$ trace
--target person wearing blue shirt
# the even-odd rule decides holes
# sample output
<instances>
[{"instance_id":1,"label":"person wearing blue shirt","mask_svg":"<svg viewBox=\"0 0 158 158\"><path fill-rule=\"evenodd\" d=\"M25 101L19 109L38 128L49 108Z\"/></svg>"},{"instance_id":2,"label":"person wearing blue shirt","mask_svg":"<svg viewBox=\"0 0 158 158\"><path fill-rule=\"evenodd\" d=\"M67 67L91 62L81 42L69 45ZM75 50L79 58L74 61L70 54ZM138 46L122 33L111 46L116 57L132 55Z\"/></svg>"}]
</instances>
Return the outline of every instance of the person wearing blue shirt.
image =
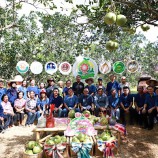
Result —
<instances>
[{"instance_id":1,"label":"person wearing blue shirt","mask_svg":"<svg viewBox=\"0 0 158 158\"><path fill-rule=\"evenodd\" d=\"M154 118L156 115L156 94L154 92L154 87L150 86L147 87L148 94L146 96L144 106L142 111L143 115L144 124L144 128L148 128L148 130L149 130L153 129L154 125Z\"/></svg>"},{"instance_id":2,"label":"person wearing blue shirt","mask_svg":"<svg viewBox=\"0 0 158 158\"><path fill-rule=\"evenodd\" d=\"M111 95L108 97L109 105L111 113L111 116L116 118L116 120L119 120L120 119L120 115L119 102L119 98L117 94L116 89L112 89L111 91Z\"/></svg>"},{"instance_id":3,"label":"person wearing blue shirt","mask_svg":"<svg viewBox=\"0 0 158 158\"><path fill-rule=\"evenodd\" d=\"M38 97L39 93L38 88L39 87L35 86L35 80L33 79L31 79L30 82L31 85L27 87L28 98L29 96L31 91L33 91L34 92L36 97Z\"/></svg>"},{"instance_id":4,"label":"person wearing blue shirt","mask_svg":"<svg viewBox=\"0 0 158 158\"><path fill-rule=\"evenodd\" d=\"M89 85L85 86L85 88L88 88L89 92L90 95L93 96L94 96L97 91L97 90L96 86L92 84L94 82L93 78L89 78L84 81Z\"/></svg>"},{"instance_id":5,"label":"person wearing blue shirt","mask_svg":"<svg viewBox=\"0 0 158 158\"><path fill-rule=\"evenodd\" d=\"M137 114L136 118L137 116L137 120L140 126L142 126L143 122L142 115L142 111L144 106L146 95L143 91L144 89L142 86L138 86L137 90L138 92L135 96L135 105Z\"/></svg>"},{"instance_id":6,"label":"person wearing blue shirt","mask_svg":"<svg viewBox=\"0 0 158 158\"><path fill-rule=\"evenodd\" d=\"M104 112L108 113L109 111L108 104L109 106L108 99L108 98L105 93L104 94L103 88L99 88L97 91L97 93L94 97L94 103L96 107L95 111L95 115L98 116L100 112Z\"/></svg>"},{"instance_id":7,"label":"person wearing blue shirt","mask_svg":"<svg viewBox=\"0 0 158 158\"><path fill-rule=\"evenodd\" d=\"M78 107L77 108L78 104L78 97L75 95L74 94L73 90L71 87L68 91L68 95L66 97L65 95L64 102L64 109L63 109L61 114L63 118L64 117L67 117L68 116L68 112L72 109L73 109L77 112L79 112L80 111Z\"/></svg>"},{"instance_id":8,"label":"person wearing blue shirt","mask_svg":"<svg viewBox=\"0 0 158 158\"><path fill-rule=\"evenodd\" d=\"M120 93L121 89L119 84L116 80L115 81L116 77L115 75L110 75L110 79L111 81L107 83L106 93L109 97L111 94L111 89L114 89L112 88L116 89L117 92L120 97Z\"/></svg>"},{"instance_id":9,"label":"person wearing blue shirt","mask_svg":"<svg viewBox=\"0 0 158 158\"><path fill-rule=\"evenodd\" d=\"M17 90L16 85L17 87L16 82L12 82L12 80L9 84L10 88L8 89L6 93L8 97L10 104L11 102L12 107L14 107L14 102L17 98Z\"/></svg>"},{"instance_id":10,"label":"person wearing blue shirt","mask_svg":"<svg viewBox=\"0 0 158 158\"><path fill-rule=\"evenodd\" d=\"M132 97L129 92L130 92L129 89L129 87L123 87L123 93L120 98L120 119L121 119L123 124L126 124L125 114L126 116L126 114L129 115L130 121L131 126L133 123L133 121L135 113L135 109L132 108Z\"/></svg>"},{"instance_id":11,"label":"person wearing blue shirt","mask_svg":"<svg viewBox=\"0 0 158 158\"><path fill-rule=\"evenodd\" d=\"M82 112L85 110L87 110L91 112L91 115L94 111L93 97L89 94L89 92L88 88L85 87L83 91L83 95L82 93L81 96L79 98L79 103L81 111Z\"/></svg>"},{"instance_id":12,"label":"person wearing blue shirt","mask_svg":"<svg viewBox=\"0 0 158 158\"><path fill-rule=\"evenodd\" d=\"M23 80L22 84L18 89L19 92L23 92L24 96L22 97L25 99L27 99L27 81Z\"/></svg>"},{"instance_id":13,"label":"person wearing blue shirt","mask_svg":"<svg viewBox=\"0 0 158 158\"><path fill-rule=\"evenodd\" d=\"M4 129L4 127L2 121L3 123L4 119L3 108L1 104L0 105L0 134Z\"/></svg>"},{"instance_id":14,"label":"person wearing blue shirt","mask_svg":"<svg viewBox=\"0 0 158 158\"><path fill-rule=\"evenodd\" d=\"M66 87L64 87L63 92L64 96L68 95L68 91L71 87L72 89L71 85L71 81L69 80L67 80L66 83Z\"/></svg>"},{"instance_id":15,"label":"person wearing blue shirt","mask_svg":"<svg viewBox=\"0 0 158 158\"><path fill-rule=\"evenodd\" d=\"M55 104L54 114L56 115L56 113L58 117L61 117L62 110L63 104L63 99L59 94L59 89L58 88L54 88L53 92L50 97L49 102L49 106L51 104Z\"/></svg>"},{"instance_id":16,"label":"person wearing blue shirt","mask_svg":"<svg viewBox=\"0 0 158 158\"><path fill-rule=\"evenodd\" d=\"M7 90L8 89L4 88L4 83L3 79L0 79L0 104L2 100L1 100L3 95L6 94Z\"/></svg>"}]
</instances>

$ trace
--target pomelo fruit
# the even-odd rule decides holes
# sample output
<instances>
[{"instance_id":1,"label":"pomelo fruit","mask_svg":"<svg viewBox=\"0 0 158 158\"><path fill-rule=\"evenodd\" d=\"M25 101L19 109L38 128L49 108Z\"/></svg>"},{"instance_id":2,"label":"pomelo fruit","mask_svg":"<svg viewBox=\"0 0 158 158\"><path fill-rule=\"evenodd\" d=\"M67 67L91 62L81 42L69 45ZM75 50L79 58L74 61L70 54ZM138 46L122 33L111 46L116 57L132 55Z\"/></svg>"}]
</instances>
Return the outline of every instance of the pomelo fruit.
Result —
<instances>
[{"instance_id":1,"label":"pomelo fruit","mask_svg":"<svg viewBox=\"0 0 158 158\"><path fill-rule=\"evenodd\" d=\"M147 24L142 24L144 25L141 25L142 30L144 31L148 31L150 28L151 27Z\"/></svg>"},{"instance_id":2,"label":"pomelo fruit","mask_svg":"<svg viewBox=\"0 0 158 158\"><path fill-rule=\"evenodd\" d=\"M106 14L104 18L104 22L109 25L114 24L116 21L116 14L112 12L110 12Z\"/></svg>"},{"instance_id":3,"label":"pomelo fruit","mask_svg":"<svg viewBox=\"0 0 158 158\"><path fill-rule=\"evenodd\" d=\"M34 141L29 141L27 145L25 146L29 149L33 149L36 144L36 142Z\"/></svg>"},{"instance_id":4,"label":"pomelo fruit","mask_svg":"<svg viewBox=\"0 0 158 158\"><path fill-rule=\"evenodd\" d=\"M42 150L39 146L35 146L33 149L33 153L36 154L40 153Z\"/></svg>"},{"instance_id":5,"label":"pomelo fruit","mask_svg":"<svg viewBox=\"0 0 158 158\"><path fill-rule=\"evenodd\" d=\"M121 14L119 14L118 16L117 14L116 23L118 26L124 26L126 24L127 20L126 16L125 16Z\"/></svg>"},{"instance_id":6,"label":"pomelo fruit","mask_svg":"<svg viewBox=\"0 0 158 158\"><path fill-rule=\"evenodd\" d=\"M31 150L26 150L25 153L31 155L33 154L33 151Z\"/></svg>"},{"instance_id":7,"label":"pomelo fruit","mask_svg":"<svg viewBox=\"0 0 158 158\"><path fill-rule=\"evenodd\" d=\"M75 110L70 110L68 114L68 117L71 118L75 118Z\"/></svg>"}]
</instances>

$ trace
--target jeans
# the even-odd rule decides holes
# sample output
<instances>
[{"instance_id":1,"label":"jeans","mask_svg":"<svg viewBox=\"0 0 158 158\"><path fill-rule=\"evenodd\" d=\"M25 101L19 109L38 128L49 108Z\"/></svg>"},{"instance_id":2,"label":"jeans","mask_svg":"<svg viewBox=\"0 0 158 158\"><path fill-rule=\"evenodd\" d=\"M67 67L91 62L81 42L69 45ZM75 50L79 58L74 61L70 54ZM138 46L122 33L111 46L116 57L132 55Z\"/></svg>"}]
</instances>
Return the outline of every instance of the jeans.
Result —
<instances>
[{"instance_id":1,"label":"jeans","mask_svg":"<svg viewBox=\"0 0 158 158\"><path fill-rule=\"evenodd\" d=\"M27 112L28 117L26 122L26 126L27 125L33 124L35 119L36 119L37 113L38 112L33 113L31 112Z\"/></svg>"},{"instance_id":2,"label":"jeans","mask_svg":"<svg viewBox=\"0 0 158 158\"><path fill-rule=\"evenodd\" d=\"M116 110L112 108L111 111L111 116L116 118L116 120L119 120L120 118L120 109L118 107Z\"/></svg>"},{"instance_id":3,"label":"jeans","mask_svg":"<svg viewBox=\"0 0 158 158\"><path fill-rule=\"evenodd\" d=\"M12 125L13 121L11 120L13 120L11 115L9 114L5 114L4 117L4 129L8 128L8 126Z\"/></svg>"},{"instance_id":4,"label":"jeans","mask_svg":"<svg viewBox=\"0 0 158 158\"><path fill-rule=\"evenodd\" d=\"M61 112L61 117L68 117L68 112L69 112L65 107ZM75 112L80 112L80 109L79 108L75 108Z\"/></svg>"}]
</instances>

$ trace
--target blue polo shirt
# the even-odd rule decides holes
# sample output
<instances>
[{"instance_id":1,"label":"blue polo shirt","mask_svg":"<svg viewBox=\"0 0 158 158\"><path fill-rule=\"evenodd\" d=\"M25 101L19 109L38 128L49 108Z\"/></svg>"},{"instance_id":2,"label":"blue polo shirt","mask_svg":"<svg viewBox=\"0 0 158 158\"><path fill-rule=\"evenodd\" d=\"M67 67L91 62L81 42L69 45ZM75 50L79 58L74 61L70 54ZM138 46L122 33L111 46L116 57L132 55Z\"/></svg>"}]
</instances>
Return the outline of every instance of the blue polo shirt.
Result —
<instances>
[{"instance_id":1,"label":"blue polo shirt","mask_svg":"<svg viewBox=\"0 0 158 158\"><path fill-rule=\"evenodd\" d=\"M17 90L15 88L11 88L7 90L8 99L12 106L14 105L14 102L17 98Z\"/></svg>"},{"instance_id":2,"label":"blue polo shirt","mask_svg":"<svg viewBox=\"0 0 158 158\"><path fill-rule=\"evenodd\" d=\"M155 106L156 102L156 95L154 92L152 96L150 94L146 94L145 103L146 105L147 103L147 110L148 110Z\"/></svg>"},{"instance_id":3,"label":"blue polo shirt","mask_svg":"<svg viewBox=\"0 0 158 158\"><path fill-rule=\"evenodd\" d=\"M95 85L89 85L91 86L88 85L84 87L87 88L88 88L89 92L89 94L96 93L97 89Z\"/></svg>"},{"instance_id":4,"label":"blue polo shirt","mask_svg":"<svg viewBox=\"0 0 158 158\"><path fill-rule=\"evenodd\" d=\"M135 95L135 102L136 102L138 107L143 107L145 102L146 94L144 92L141 96L139 93Z\"/></svg>"},{"instance_id":5,"label":"blue polo shirt","mask_svg":"<svg viewBox=\"0 0 158 158\"><path fill-rule=\"evenodd\" d=\"M114 98L112 95L108 97L109 102L109 106L115 109L118 105L119 103L119 99L118 95L114 95L116 96Z\"/></svg>"},{"instance_id":6,"label":"blue polo shirt","mask_svg":"<svg viewBox=\"0 0 158 158\"><path fill-rule=\"evenodd\" d=\"M126 109L127 108L129 107L131 102L132 102L132 97L129 93L126 97L125 94L123 93L120 98L120 103L122 103Z\"/></svg>"},{"instance_id":7,"label":"blue polo shirt","mask_svg":"<svg viewBox=\"0 0 158 158\"><path fill-rule=\"evenodd\" d=\"M79 104L80 102L83 107L87 107L89 104L91 106L93 102L93 97L90 95L85 96L83 93L79 98Z\"/></svg>"},{"instance_id":8,"label":"blue polo shirt","mask_svg":"<svg viewBox=\"0 0 158 158\"><path fill-rule=\"evenodd\" d=\"M59 108L60 105L63 104L63 98L60 96L59 96L55 98L52 93L49 100L49 104L55 104L55 107L58 108Z\"/></svg>"},{"instance_id":9,"label":"blue polo shirt","mask_svg":"<svg viewBox=\"0 0 158 158\"><path fill-rule=\"evenodd\" d=\"M36 94L34 95L39 95L38 87L36 86L30 86L27 88L27 92L30 92L32 91Z\"/></svg>"},{"instance_id":10,"label":"blue polo shirt","mask_svg":"<svg viewBox=\"0 0 158 158\"><path fill-rule=\"evenodd\" d=\"M3 95L6 94L7 90L6 88L0 88L0 104L2 100L1 100Z\"/></svg>"},{"instance_id":11,"label":"blue polo shirt","mask_svg":"<svg viewBox=\"0 0 158 158\"><path fill-rule=\"evenodd\" d=\"M1 104L0 105L0 117L4 117L3 110L3 108Z\"/></svg>"},{"instance_id":12,"label":"blue polo shirt","mask_svg":"<svg viewBox=\"0 0 158 158\"><path fill-rule=\"evenodd\" d=\"M40 106L40 109L44 111L45 111L45 105L48 105L49 103L49 99L47 97L46 100L40 100L40 98L38 98L37 102L37 106Z\"/></svg>"},{"instance_id":13,"label":"blue polo shirt","mask_svg":"<svg viewBox=\"0 0 158 158\"><path fill-rule=\"evenodd\" d=\"M78 97L75 95L72 96L66 95L64 99L64 103L69 107L73 108L78 102Z\"/></svg>"},{"instance_id":14,"label":"blue polo shirt","mask_svg":"<svg viewBox=\"0 0 158 158\"><path fill-rule=\"evenodd\" d=\"M27 88L22 86L21 85L18 89L18 91L20 91L24 93L24 94L23 98L26 99L27 99Z\"/></svg>"},{"instance_id":15,"label":"blue polo shirt","mask_svg":"<svg viewBox=\"0 0 158 158\"><path fill-rule=\"evenodd\" d=\"M109 83L108 81L106 90L109 97L111 94L111 89L116 89L117 93L120 89L121 91L121 88L118 82L116 81L112 82L114 83L110 82Z\"/></svg>"},{"instance_id":16,"label":"blue polo shirt","mask_svg":"<svg viewBox=\"0 0 158 158\"><path fill-rule=\"evenodd\" d=\"M67 95L68 95L68 90L73 87L67 88L69 87L64 87L63 92L64 93Z\"/></svg>"}]
</instances>

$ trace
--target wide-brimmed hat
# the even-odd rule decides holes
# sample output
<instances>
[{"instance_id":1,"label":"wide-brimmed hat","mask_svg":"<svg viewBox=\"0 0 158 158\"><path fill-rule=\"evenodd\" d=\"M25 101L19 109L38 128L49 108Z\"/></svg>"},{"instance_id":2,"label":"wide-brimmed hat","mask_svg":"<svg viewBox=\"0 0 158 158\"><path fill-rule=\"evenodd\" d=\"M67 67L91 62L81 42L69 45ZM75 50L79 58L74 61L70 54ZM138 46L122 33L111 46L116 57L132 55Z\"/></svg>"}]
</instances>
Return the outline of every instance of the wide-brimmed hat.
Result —
<instances>
[{"instance_id":1,"label":"wide-brimmed hat","mask_svg":"<svg viewBox=\"0 0 158 158\"><path fill-rule=\"evenodd\" d=\"M1 78L0 77L0 82L3 82L5 80Z\"/></svg>"},{"instance_id":2,"label":"wide-brimmed hat","mask_svg":"<svg viewBox=\"0 0 158 158\"><path fill-rule=\"evenodd\" d=\"M10 87L11 83L23 82L21 81L25 80L21 77L23 76L17 75L14 77L14 79L8 81L8 84Z\"/></svg>"},{"instance_id":3,"label":"wide-brimmed hat","mask_svg":"<svg viewBox=\"0 0 158 158\"><path fill-rule=\"evenodd\" d=\"M154 83L155 86L158 86L158 82L155 78L151 78L151 79L145 82L149 85L151 85L151 83Z\"/></svg>"},{"instance_id":4,"label":"wide-brimmed hat","mask_svg":"<svg viewBox=\"0 0 158 158\"><path fill-rule=\"evenodd\" d=\"M48 78L50 79L47 79L47 82L51 81L55 82L56 81L52 78Z\"/></svg>"},{"instance_id":5,"label":"wide-brimmed hat","mask_svg":"<svg viewBox=\"0 0 158 158\"><path fill-rule=\"evenodd\" d=\"M93 78L89 78L84 81L86 82L87 84L89 80L91 80L93 84L94 80Z\"/></svg>"}]
</instances>

